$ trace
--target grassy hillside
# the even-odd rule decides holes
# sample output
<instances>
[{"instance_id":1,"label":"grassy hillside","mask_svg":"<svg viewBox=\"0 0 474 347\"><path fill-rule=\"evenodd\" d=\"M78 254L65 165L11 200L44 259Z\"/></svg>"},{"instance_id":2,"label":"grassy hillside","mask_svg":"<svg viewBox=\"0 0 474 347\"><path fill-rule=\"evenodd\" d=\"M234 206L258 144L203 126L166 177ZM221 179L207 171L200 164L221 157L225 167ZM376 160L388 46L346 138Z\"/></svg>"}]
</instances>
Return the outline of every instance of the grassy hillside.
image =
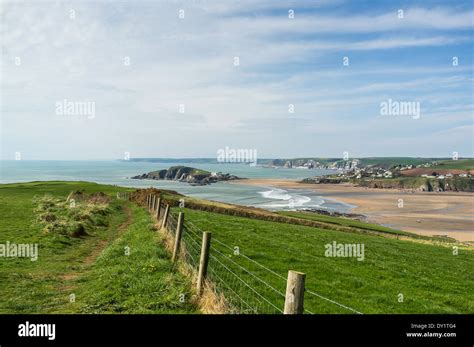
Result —
<instances>
[{"instance_id":1,"label":"grassy hillside","mask_svg":"<svg viewBox=\"0 0 474 347\"><path fill-rule=\"evenodd\" d=\"M123 188L83 182L38 182L34 183L0 185L0 244L11 243L39 243L39 254L37 262L24 258L0 258L0 313L56 313L60 312L79 313L187 313L197 311L189 300L182 303L178 300L181 293L190 298L190 281L178 273L170 271L171 266L168 255L157 244L157 234L151 231L152 224L149 215L131 203L120 200L112 200L109 207L112 212L105 217L104 224L87 230L88 236L72 237L56 233L45 234L42 226L36 222L34 197L46 194L65 200L71 191L82 191L86 194L103 192L112 197L118 191L127 191ZM125 256L124 246L130 247L130 256ZM75 294L75 302L70 303L70 294Z\"/></svg>"},{"instance_id":2,"label":"grassy hillside","mask_svg":"<svg viewBox=\"0 0 474 347\"><path fill-rule=\"evenodd\" d=\"M116 240L104 251L90 271L75 281L75 288L76 302L71 304L62 306L58 311L68 313L119 313L162 314L199 313L191 298L193 293L190 286L190 280L174 270L169 258L169 254L160 246L161 238L152 225L148 214L143 210L133 205L134 216L136 220L129 228L128 232ZM125 256L125 249L130 249L130 254Z\"/></svg>"},{"instance_id":3,"label":"grassy hillside","mask_svg":"<svg viewBox=\"0 0 474 347\"><path fill-rule=\"evenodd\" d=\"M430 168L431 169L448 169L469 170L474 170L474 159L461 159L457 160L448 160L439 162L439 164Z\"/></svg>"},{"instance_id":4,"label":"grassy hillside","mask_svg":"<svg viewBox=\"0 0 474 347\"><path fill-rule=\"evenodd\" d=\"M245 209L246 217L231 215L241 213L242 209L218 203L208 203L218 211L225 210L227 214L173 207L171 216L175 222L178 211L185 212L185 231L183 247L193 247L199 253L199 237L203 230L213 232L208 276L230 303L254 303L260 312L277 313L283 306L287 272L291 270L306 272L305 309L309 313L474 313L474 276L471 270L474 264L473 248L456 244L460 254L453 255L453 244L433 242L426 238L414 241L398 240L392 237L398 231L378 229L383 227L341 218L293 213L279 215L257 210L251 213ZM0 243L39 243L39 259L35 263L26 258L0 258L0 313L193 313L199 311L193 300L194 291L190 279L173 268L169 260L169 254L162 246L163 234L156 232L154 223L146 210L132 202L111 199L107 207L110 211L99 224L89 224L86 236L74 237L59 233L45 233L44 226L38 224L34 197L48 194L55 198L65 199L73 191L81 191L86 195L103 192L111 197L124 188L80 182L35 183L0 185ZM365 245L364 259L325 256L325 245L334 243ZM165 191L161 197L174 201L180 196ZM234 275L244 279L250 286L244 285ZM70 294L75 294L75 302L70 302ZM374 235L363 230L380 232ZM191 245L194 236L198 244ZM302 224L297 221L320 224ZM247 312L243 306L239 312Z\"/></svg>"},{"instance_id":5,"label":"grassy hillside","mask_svg":"<svg viewBox=\"0 0 474 347\"><path fill-rule=\"evenodd\" d=\"M241 276L267 296L276 307L282 307L283 299L273 288L284 294L286 273L290 269L306 273L306 285L305 308L312 313L353 313L348 310L309 293L310 291L364 313L474 313L474 276L470 270L474 264L474 252L463 248L458 255L453 255L452 247L405 241L377 236L347 233L289 224L264 221L187 209L183 209L186 219L200 229L213 232L211 252L235 273ZM325 245L333 242L365 244L365 260L359 261L355 258L331 258L325 256ZM236 263L250 270L267 284L247 274ZM228 286L244 289L229 278ZM235 247L252 261L241 255L237 255L232 251ZM398 302L399 294L403 294L404 302ZM271 272L252 262L256 261ZM251 292L245 300L252 300ZM227 263L222 254L229 258ZM234 295L228 290L229 296Z\"/></svg>"},{"instance_id":6,"label":"grassy hillside","mask_svg":"<svg viewBox=\"0 0 474 347\"><path fill-rule=\"evenodd\" d=\"M366 166L373 165L380 167L386 168L387 169L394 166L399 165L420 165L438 159L432 158L423 158L401 157L370 157L366 158L361 158L360 160L362 166Z\"/></svg>"}]
</instances>

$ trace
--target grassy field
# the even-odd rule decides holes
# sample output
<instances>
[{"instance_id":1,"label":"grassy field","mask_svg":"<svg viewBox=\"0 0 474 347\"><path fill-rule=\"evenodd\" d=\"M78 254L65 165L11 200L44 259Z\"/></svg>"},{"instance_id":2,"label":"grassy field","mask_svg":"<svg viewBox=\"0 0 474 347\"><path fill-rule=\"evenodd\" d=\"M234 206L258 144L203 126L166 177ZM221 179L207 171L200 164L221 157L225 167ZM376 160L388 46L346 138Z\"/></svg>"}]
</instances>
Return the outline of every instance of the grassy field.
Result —
<instances>
[{"instance_id":1,"label":"grassy field","mask_svg":"<svg viewBox=\"0 0 474 347\"><path fill-rule=\"evenodd\" d=\"M34 197L46 194L65 199L71 191L79 190L89 193L103 192L112 196L118 191L127 191L123 188L83 182L32 183L0 185L0 243L39 243L39 256L37 262L24 258L0 258L0 313L189 313L196 312L196 308L190 301L190 280L172 270L168 255L158 244L158 234L153 231L150 216L132 203L114 199L110 204L111 213L107 217L107 224L88 231L88 236L78 238L55 234L45 234L35 219L35 208ZM71 294L75 294L75 302L70 302ZM129 255L125 255L125 247L129 247Z\"/></svg>"},{"instance_id":2,"label":"grassy field","mask_svg":"<svg viewBox=\"0 0 474 347\"><path fill-rule=\"evenodd\" d=\"M469 170L474 170L474 159L460 159L458 160L450 160L442 161L437 165L429 168L432 169L448 169Z\"/></svg>"},{"instance_id":3,"label":"grassy field","mask_svg":"<svg viewBox=\"0 0 474 347\"><path fill-rule=\"evenodd\" d=\"M311 313L350 313L352 312L307 292L311 291L363 313L474 313L474 277L471 270L474 264L474 254L472 250L460 249L458 255L453 255L452 247L400 240L378 236L348 233L282 223L263 221L187 209L183 209L186 219L200 229L213 232L212 253L224 263L222 253L229 258L225 265L258 289L278 307L282 307L284 299L266 284L284 293L287 270L306 272L306 285L305 308ZM359 261L355 258L333 258L325 256L325 244L338 243L365 244L365 260ZM241 256L233 254L234 247L238 247L239 251L277 274L272 273ZM258 276L266 283L246 275L235 263L239 264ZM244 300L252 301L252 293L248 293ZM403 302L399 302L399 294L403 294ZM228 277L229 287L233 286ZM175 215L179 209L175 208Z\"/></svg>"},{"instance_id":4,"label":"grassy field","mask_svg":"<svg viewBox=\"0 0 474 347\"><path fill-rule=\"evenodd\" d=\"M234 297L233 288L244 301L253 302L262 298L234 279L233 274L240 276L269 301L269 305L278 309L283 307L286 275L289 269L306 273L305 307L308 313L354 313L349 308L362 313L474 313L473 249L459 245L459 254L453 255L453 244L441 243L433 244L429 239L408 241L394 239L392 230L379 230L381 235L369 235L362 232L346 232L301 225L173 207L172 217L182 210L185 214L185 241L193 233L199 235L202 230L213 232L208 278L219 279L224 285L222 293L229 298ZM87 231L87 235L79 238L60 234L45 234L35 215L35 198L46 194L64 199L73 191L82 191L86 194L102 192L112 197L118 191L127 191L123 188L83 182L37 182L33 183L0 185L0 243L39 243L39 258L36 262L23 258L0 258L0 313L195 313L199 311L192 299L193 295L191 279L174 269L169 260L169 254L161 245L163 235L156 231L148 212L134 203L115 199L110 200L106 222ZM383 227L341 218L289 212L284 214L301 219L310 219L330 224L349 226L361 229L378 229ZM364 245L364 259L325 256L325 245L334 243ZM348 307L344 309L326 298ZM169 192L164 197L177 199ZM70 301L70 294L75 294L75 302ZM386 232L390 234L391 238L382 235Z\"/></svg>"}]
</instances>

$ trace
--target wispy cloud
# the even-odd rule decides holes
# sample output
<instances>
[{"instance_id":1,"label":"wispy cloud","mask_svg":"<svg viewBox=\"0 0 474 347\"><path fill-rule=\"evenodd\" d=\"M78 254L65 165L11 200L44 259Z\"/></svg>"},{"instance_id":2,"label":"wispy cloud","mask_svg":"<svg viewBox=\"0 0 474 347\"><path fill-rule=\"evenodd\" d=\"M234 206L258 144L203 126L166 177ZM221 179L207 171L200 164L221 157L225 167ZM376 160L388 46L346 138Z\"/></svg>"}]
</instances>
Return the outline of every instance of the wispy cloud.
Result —
<instances>
[{"instance_id":1,"label":"wispy cloud","mask_svg":"<svg viewBox=\"0 0 474 347\"><path fill-rule=\"evenodd\" d=\"M403 8L403 18L399 17L398 8L390 11L385 10L380 14L367 14L363 15L357 14L343 15L321 15L317 13L305 14L299 14L296 9L295 20L288 20L286 11L282 11L278 15L266 16L260 16L256 18L245 16L237 16L220 20L222 28L239 30L243 34L250 34L258 32L268 35L276 35L282 33L330 33L372 33L392 31L403 31L408 32L418 29L428 29L437 31L446 30L468 29L473 27L474 10L458 12L444 8L427 9L421 8Z\"/></svg>"}]
</instances>

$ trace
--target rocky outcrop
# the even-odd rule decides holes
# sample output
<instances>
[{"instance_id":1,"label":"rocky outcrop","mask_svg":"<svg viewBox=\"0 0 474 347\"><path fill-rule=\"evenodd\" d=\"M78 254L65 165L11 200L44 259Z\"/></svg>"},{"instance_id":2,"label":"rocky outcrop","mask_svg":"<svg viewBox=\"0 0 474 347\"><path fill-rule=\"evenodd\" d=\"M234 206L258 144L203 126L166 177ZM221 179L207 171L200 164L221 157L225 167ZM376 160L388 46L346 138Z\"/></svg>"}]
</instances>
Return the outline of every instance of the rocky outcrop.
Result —
<instances>
[{"instance_id":1,"label":"rocky outcrop","mask_svg":"<svg viewBox=\"0 0 474 347\"><path fill-rule=\"evenodd\" d=\"M192 185L206 185L221 181L227 181L240 179L239 177L226 173L224 174L220 172L215 173L190 167L182 166L174 166L167 169L155 171L132 177L132 179L141 179L164 180L170 180L188 183Z\"/></svg>"},{"instance_id":2,"label":"rocky outcrop","mask_svg":"<svg viewBox=\"0 0 474 347\"><path fill-rule=\"evenodd\" d=\"M322 184L328 184L351 183L362 187L384 189L394 189L418 192L442 192L446 191L465 192L474 192L474 179L470 177L458 177L439 179L435 178L413 177L389 178L385 179L381 178L369 179L351 179L326 176L322 176L320 177L314 177L303 179L301 183Z\"/></svg>"},{"instance_id":3,"label":"rocky outcrop","mask_svg":"<svg viewBox=\"0 0 474 347\"><path fill-rule=\"evenodd\" d=\"M318 177L314 177L306 178L301 181L302 183L319 184L337 184L349 181L346 179L334 177L322 176L316 176Z\"/></svg>"},{"instance_id":4,"label":"rocky outcrop","mask_svg":"<svg viewBox=\"0 0 474 347\"><path fill-rule=\"evenodd\" d=\"M299 209L296 211L303 212L309 212L321 215L323 215L335 217L343 217L352 219L357 220L365 220L366 216L359 214L347 213L343 213L335 211L323 210L324 209L306 208L302 208L304 209Z\"/></svg>"},{"instance_id":5,"label":"rocky outcrop","mask_svg":"<svg viewBox=\"0 0 474 347\"><path fill-rule=\"evenodd\" d=\"M371 188L394 189L398 189L421 192L442 192L446 191L465 192L474 192L474 180L471 178L451 178L447 179L423 178L415 177L417 178L387 179L363 180L351 181L361 186Z\"/></svg>"}]
</instances>

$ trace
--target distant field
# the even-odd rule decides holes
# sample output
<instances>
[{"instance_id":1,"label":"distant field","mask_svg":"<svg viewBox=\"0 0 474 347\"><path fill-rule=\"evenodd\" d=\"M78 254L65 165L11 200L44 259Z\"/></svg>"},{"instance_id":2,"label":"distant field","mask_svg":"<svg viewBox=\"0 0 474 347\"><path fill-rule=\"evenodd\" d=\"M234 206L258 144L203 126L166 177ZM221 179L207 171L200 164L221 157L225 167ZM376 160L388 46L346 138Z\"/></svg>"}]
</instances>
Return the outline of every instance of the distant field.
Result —
<instances>
[{"instance_id":1,"label":"distant field","mask_svg":"<svg viewBox=\"0 0 474 347\"><path fill-rule=\"evenodd\" d=\"M419 165L424 164L431 161L438 160L433 158L422 158L400 157L384 157L378 158L377 156L373 158L361 158L360 160L362 166L375 165L379 167L382 167L387 169L393 166L400 165Z\"/></svg>"},{"instance_id":2,"label":"distant field","mask_svg":"<svg viewBox=\"0 0 474 347\"><path fill-rule=\"evenodd\" d=\"M435 173L443 175L450 173L454 175L458 175L464 173L469 173L474 174L474 159L460 159L455 161L451 160L442 161L437 165L426 168L416 168L399 172L404 176L409 176L414 177L424 175L431 175Z\"/></svg>"},{"instance_id":3,"label":"distant field","mask_svg":"<svg viewBox=\"0 0 474 347\"><path fill-rule=\"evenodd\" d=\"M448 160L440 162L439 165L437 165L430 168L432 169L448 169L469 170L474 170L474 159L460 159L458 160Z\"/></svg>"}]
</instances>

